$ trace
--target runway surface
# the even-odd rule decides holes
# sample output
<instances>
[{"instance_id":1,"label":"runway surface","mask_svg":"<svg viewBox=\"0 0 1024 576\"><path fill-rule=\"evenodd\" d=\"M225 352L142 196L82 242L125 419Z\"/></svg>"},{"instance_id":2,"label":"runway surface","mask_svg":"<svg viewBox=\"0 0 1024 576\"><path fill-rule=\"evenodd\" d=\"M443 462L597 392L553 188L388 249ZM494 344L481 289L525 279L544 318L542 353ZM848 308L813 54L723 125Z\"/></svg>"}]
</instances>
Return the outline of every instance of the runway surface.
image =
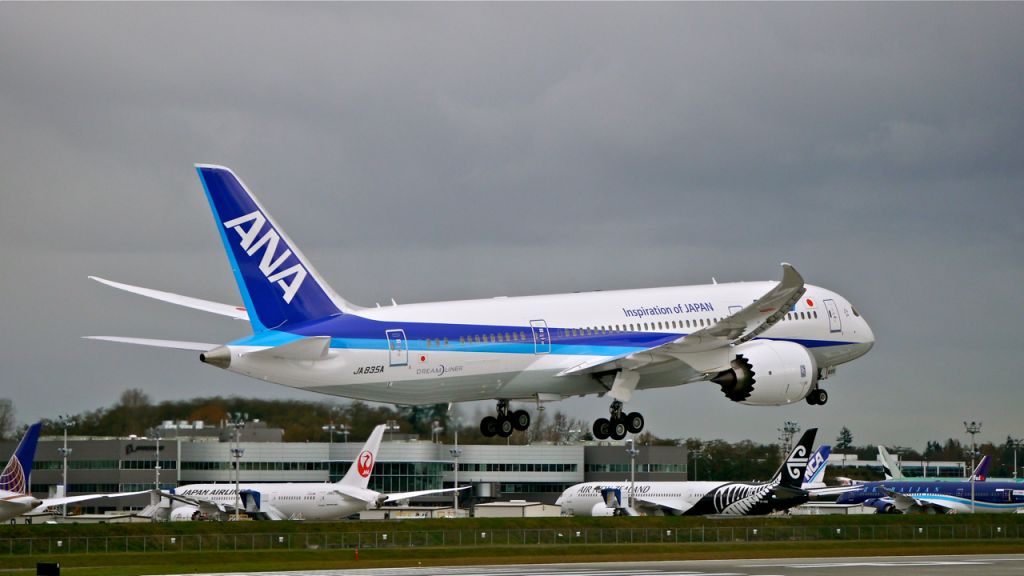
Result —
<instances>
[{"instance_id":1,"label":"runway surface","mask_svg":"<svg viewBox=\"0 0 1024 576\"><path fill-rule=\"evenodd\" d=\"M276 576L496 576L514 575L535 576L817 576L875 576L893 574L904 576L957 576L961 575L1012 576L1024 576L1024 554L1005 555L915 556L738 560L637 562L624 563L534 564L452 567L395 568L280 572L256 572L221 574L214 576L241 576L245 575Z\"/></svg>"}]
</instances>

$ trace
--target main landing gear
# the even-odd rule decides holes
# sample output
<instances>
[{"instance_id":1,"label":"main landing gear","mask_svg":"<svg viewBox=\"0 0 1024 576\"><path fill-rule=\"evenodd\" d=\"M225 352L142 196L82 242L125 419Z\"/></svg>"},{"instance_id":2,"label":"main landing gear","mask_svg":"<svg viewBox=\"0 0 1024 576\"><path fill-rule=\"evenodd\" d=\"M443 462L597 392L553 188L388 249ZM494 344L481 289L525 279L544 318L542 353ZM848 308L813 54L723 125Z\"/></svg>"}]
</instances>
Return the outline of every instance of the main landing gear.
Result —
<instances>
[{"instance_id":1,"label":"main landing gear","mask_svg":"<svg viewBox=\"0 0 1024 576\"><path fill-rule=\"evenodd\" d=\"M593 425L593 434L596 439L601 440L607 439L620 440L626 436L627 432L635 434L643 430L645 421L642 415L636 411L623 415L621 401L615 399L609 409L611 418L598 418Z\"/></svg>"},{"instance_id":2,"label":"main landing gear","mask_svg":"<svg viewBox=\"0 0 1024 576\"><path fill-rule=\"evenodd\" d=\"M806 398L806 402L810 405L825 405L828 399L828 395L825 390L818 388L813 388Z\"/></svg>"},{"instance_id":3,"label":"main landing gear","mask_svg":"<svg viewBox=\"0 0 1024 576\"><path fill-rule=\"evenodd\" d=\"M497 406L497 417L491 416L487 416L482 419L480 425L480 429L483 436L488 437L499 436L505 438L509 437L514 430L524 431L528 429L531 421L529 413L524 410L519 410L509 413L508 406L508 400L499 400Z\"/></svg>"}]
</instances>

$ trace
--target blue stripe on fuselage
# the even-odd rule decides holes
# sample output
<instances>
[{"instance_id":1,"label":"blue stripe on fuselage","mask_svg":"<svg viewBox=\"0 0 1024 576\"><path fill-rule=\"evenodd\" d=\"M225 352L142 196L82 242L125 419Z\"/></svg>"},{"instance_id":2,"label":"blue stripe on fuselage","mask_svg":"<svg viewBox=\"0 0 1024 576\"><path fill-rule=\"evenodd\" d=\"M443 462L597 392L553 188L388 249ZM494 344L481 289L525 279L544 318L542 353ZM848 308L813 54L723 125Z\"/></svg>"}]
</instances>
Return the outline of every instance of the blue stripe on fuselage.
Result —
<instances>
[{"instance_id":1,"label":"blue stripe on fuselage","mask_svg":"<svg viewBox=\"0 0 1024 576\"><path fill-rule=\"evenodd\" d=\"M271 330L234 341L231 345L254 346L278 346L311 336L331 336L331 348L381 350L388 349L387 330L404 330L409 351L440 351L479 352L513 354L535 354L537 350L531 326L515 326L377 321L349 314L289 326L288 331ZM685 333L641 332L628 332L567 336L568 331L580 332L578 328L548 327L552 354L563 355L613 356L652 348L680 338ZM778 339L796 343L808 348L844 345L851 342L801 339ZM485 342L464 341L475 337L487 338ZM503 341L490 341L490 337L500 335ZM448 342L438 347L436 341ZM432 342L428 348L427 339Z\"/></svg>"}]
</instances>

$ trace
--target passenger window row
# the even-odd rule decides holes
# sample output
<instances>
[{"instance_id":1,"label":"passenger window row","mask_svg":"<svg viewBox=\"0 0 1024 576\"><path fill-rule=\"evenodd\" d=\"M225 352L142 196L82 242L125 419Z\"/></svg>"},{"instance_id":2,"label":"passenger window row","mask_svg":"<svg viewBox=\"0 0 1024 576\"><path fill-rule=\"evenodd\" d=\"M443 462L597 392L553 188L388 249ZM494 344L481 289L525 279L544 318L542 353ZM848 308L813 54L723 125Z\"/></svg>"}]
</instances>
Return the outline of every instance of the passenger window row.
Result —
<instances>
[{"instance_id":1,"label":"passenger window row","mask_svg":"<svg viewBox=\"0 0 1024 576\"><path fill-rule=\"evenodd\" d=\"M712 326L720 320L718 317L706 318L623 324L605 325L591 327L562 329L560 336L567 338L660 330L698 329ZM525 331L501 332L459 337L459 345L482 343L532 342ZM782 317L784 321L817 319L817 311L791 312ZM439 347L449 347L449 338L429 338L425 340L426 348Z\"/></svg>"}]
</instances>

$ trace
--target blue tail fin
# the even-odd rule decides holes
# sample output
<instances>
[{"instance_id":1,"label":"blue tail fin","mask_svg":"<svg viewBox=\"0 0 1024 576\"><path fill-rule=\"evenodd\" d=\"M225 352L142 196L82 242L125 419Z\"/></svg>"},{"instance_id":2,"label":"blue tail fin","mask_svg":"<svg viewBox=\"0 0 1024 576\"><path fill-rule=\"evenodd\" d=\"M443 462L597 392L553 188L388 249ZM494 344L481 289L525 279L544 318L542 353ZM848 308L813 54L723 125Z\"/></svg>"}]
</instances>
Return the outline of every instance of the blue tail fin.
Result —
<instances>
[{"instance_id":1,"label":"blue tail fin","mask_svg":"<svg viewBox=\"0 0 1024 576\"><path fill-rule=\"evenodd\" d=\"M803 485L808 485L818 483L823 483L824 476L824 472L827 467L831 449L830 445L821 445L809 459L805 472L803 481Z\"/></svg>"},{"instance_id":2,"label":"blue tail fin","mask_svg":"<svg viewBox=\"0 0 1024 576\"><path fill-rule=\"evenodd\" d=\"M7 465L0 474L0 489L23 494L29 493L29 479L42 423L35 423L29 427Z\"/></svg>"},{"instance_id":3,"label":"blue tail fin","mask_svg":"<svg viewBox=\"0 0 1024 576\"><path fill-rule=\"evenodd\" d=\"M277 328L284 325L335 315L353 308L327 285L294 244L230 169L219 166L197 164L196 168L205 190L241 294L247 308L254 332Z\"/></svg>"}]
</instances>

